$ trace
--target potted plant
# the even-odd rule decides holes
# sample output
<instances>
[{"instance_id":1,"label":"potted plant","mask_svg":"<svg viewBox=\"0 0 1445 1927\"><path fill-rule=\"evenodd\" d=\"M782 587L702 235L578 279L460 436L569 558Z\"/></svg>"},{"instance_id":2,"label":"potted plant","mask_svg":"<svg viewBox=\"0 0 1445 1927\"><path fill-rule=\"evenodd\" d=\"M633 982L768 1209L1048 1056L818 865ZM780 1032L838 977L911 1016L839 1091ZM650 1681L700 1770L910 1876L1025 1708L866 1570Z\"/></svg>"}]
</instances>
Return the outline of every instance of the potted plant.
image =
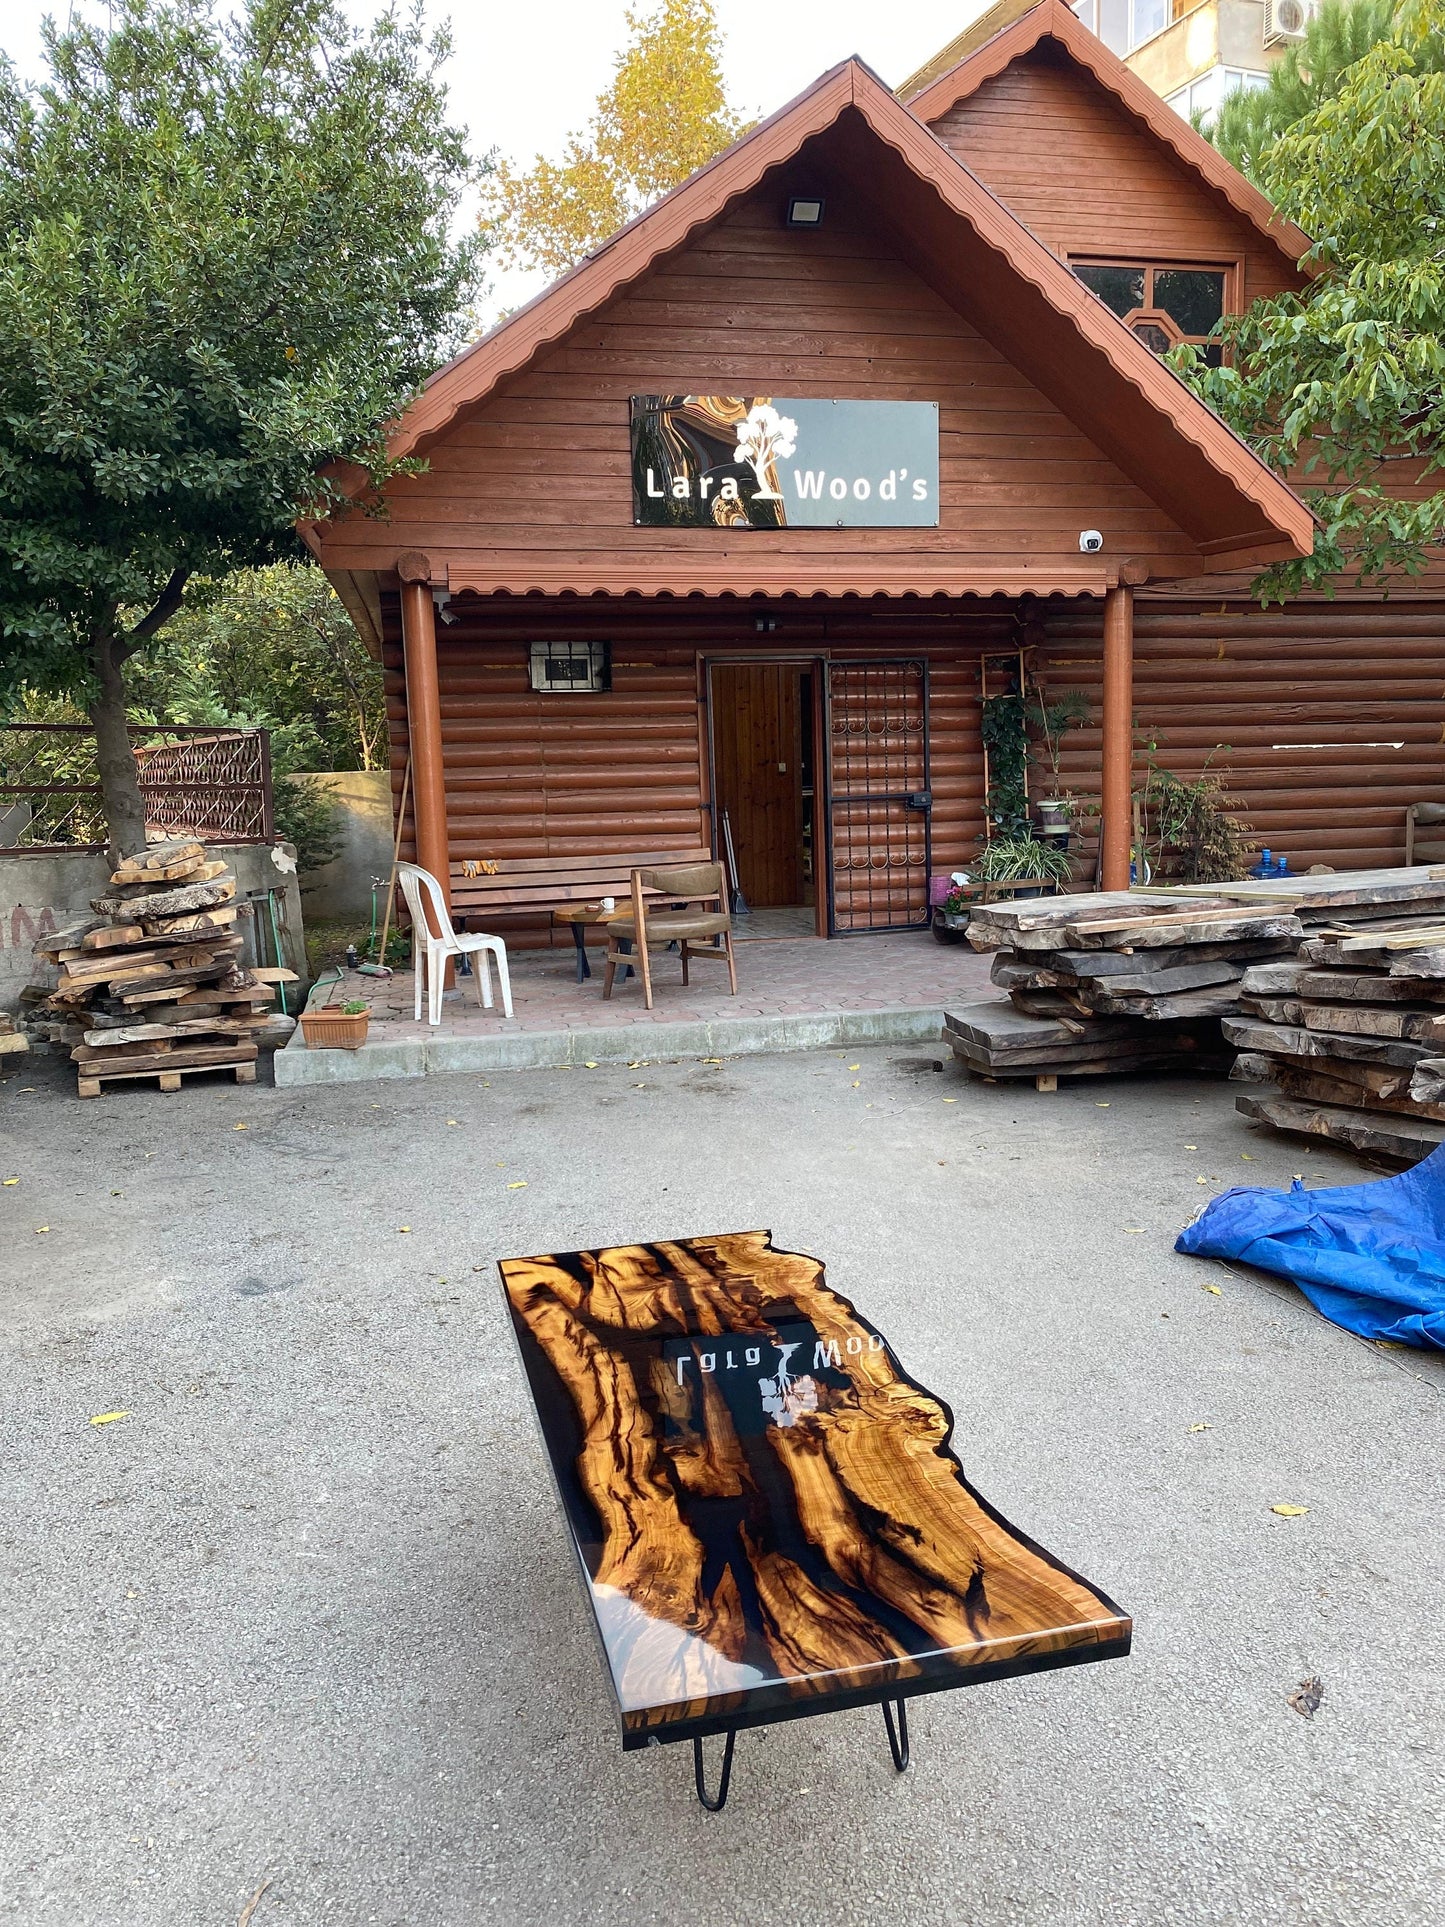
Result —
<instances>
[{"instance_id":1,"label":"potted plant","mask_svg":"<svg viewBox=\"0 0 1445 1927\"><path fill-rule=\"evenodd\" d=\"M1068 836L1073 800L1063 784L1060 767L1063 740L1069 729L1087 721L1091 712L1086 694L1078 689L1062 691L1053 702L1047 701L1041 688L1035 682L1027 709L1028 720L1039 731L1039 742L1049 774L1048 794L1037 801L1040 829L1048 836Z\"/></svg>"},{"instance_id":2,"label":"potted plant","mask_svg":"<svg viewBox=\"0 0 1445 1927\"><path fill-rule=\"evenodd\" d=\"M1048 887L1068 884L1072 878L1071 863L1066 850L1057 844L1043 841L1026 830L997 836L985 844L971 866L971 877L983 883L1023 884L1012 893L1019 896L1042 895Z\"/></svg>"},{"instance_id":3,"label":"potted plant","mask_svg":"<svg viewBox=\"0 0 1445 1927\"><path fill-rule=\"evenodd\" d=\"M961 883L955 883L934 910L932 922L933 933L938 942L955 943L964 940L972 908L977 903L980 893L971 880Z\"/></svg>"},{"instance_id":4,"label":"potted plant","mask_svg":"<svg viewBox=\"0 0 1445 1927\"><path fill-rule=\"evenodd\" d=\"M350 999L338 1005L306 1010L300 1020L307 1049L327 1048L358 1049L366 1040L369 1024L369 1005L362 999Z\"/></svg>"}]
</instances>

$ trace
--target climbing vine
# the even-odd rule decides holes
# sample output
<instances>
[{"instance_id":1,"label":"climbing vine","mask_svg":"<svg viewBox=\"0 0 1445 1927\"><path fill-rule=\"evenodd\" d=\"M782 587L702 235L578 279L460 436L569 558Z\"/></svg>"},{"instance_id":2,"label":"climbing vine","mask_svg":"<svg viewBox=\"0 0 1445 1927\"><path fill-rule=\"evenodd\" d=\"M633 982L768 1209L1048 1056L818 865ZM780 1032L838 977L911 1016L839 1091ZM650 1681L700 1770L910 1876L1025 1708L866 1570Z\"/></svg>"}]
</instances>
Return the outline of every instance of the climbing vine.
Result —
<instances>
[{"instance_id":1,"label":"climbing vine","mask_svg":"<svg viewBox=\"0 0 1445 1927\"><path fill-rule=\"evenodd\" d=\"M1029 822L1026 776L1029 749L1025 700L1021 693L1013 692L984 698L982 705L981 735L988 759L988 783L986 810L991 835L1010 835L1027 831Z\"/></svg>"}]
</instances>

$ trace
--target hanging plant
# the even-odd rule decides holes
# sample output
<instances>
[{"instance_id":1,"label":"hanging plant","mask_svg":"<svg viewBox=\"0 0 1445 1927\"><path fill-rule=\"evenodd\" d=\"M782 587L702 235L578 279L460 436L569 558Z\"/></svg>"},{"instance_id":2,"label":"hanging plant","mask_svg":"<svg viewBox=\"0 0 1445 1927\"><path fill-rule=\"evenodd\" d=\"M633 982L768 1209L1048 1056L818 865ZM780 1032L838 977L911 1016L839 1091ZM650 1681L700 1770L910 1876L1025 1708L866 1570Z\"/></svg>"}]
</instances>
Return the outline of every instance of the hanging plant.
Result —
<instances>
[{"instance_id":1,"label":"hanging plant","mask_svg":"<svg viewBox=\"0 0 1445 1927\"><path fill-rule=\"evenodd\" d=\"M1018 834L1028 829L1027 769L1029 749L1025 700L1021 693L1013 692L985 698L982 703L981 736L987 757L988 781L986 808L990 836Z\"/></svg>"}]
</instances>

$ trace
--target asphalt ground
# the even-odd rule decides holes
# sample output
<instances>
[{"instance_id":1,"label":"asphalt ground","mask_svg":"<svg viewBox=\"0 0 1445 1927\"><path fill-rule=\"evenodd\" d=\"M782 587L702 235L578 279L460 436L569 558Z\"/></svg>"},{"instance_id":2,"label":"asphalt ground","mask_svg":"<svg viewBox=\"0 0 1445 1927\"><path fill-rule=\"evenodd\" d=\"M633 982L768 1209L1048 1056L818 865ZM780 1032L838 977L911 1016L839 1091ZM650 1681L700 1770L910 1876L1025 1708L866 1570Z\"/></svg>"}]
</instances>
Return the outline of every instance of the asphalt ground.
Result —
<instances>
[{"instance_id":1,"label":"asphalt ground","mask_svg":"<svg viewBox=\"0 0 1445 1927\"><path fill-rule=\"evenodd\" d=\"M47 1927L230 1927L316 1927L711 1923L1301 1923L1326 1927L1441 1919L1443 1358L1369 1346L1326 1324L1288 1287L1172 1253L1172 1237L1206 1197L1234 1182L1358 1181L1355 1159L1248 1128L1221 1083L1089 1080L1049 1095L903 1067L935 1052L891 1049L284 1091L191 1084L175 1098L138 1086L79 1103L60 1063L10 1059L0 1098L0 1312L0 1918ZM501 1304L498 1257L760 1226L827 1261L830 1280L884 1329L908 1370L954 1407L956 1448L972 1480L1010 1519L1133 1611L1133 1657L915 1701L912 1770L894 1775L876 1708L742 1734L727 1811L697 1808L687 1746L625 1755ZM1325 1686L1313 1719L1287 1704L1307 1676Z\"/></svg>"}]
</instances>

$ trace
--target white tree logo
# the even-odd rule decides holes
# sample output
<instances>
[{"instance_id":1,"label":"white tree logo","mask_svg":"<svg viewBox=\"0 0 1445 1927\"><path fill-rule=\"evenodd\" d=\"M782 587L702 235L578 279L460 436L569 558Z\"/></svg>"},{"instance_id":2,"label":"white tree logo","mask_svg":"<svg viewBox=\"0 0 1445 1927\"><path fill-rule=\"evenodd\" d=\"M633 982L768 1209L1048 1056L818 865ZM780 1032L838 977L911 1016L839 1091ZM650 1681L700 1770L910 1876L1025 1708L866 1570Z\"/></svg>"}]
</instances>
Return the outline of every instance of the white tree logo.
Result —
<instances>
[{"instance_id":1,"label":"white tree logo","mask_svg":"<svg viewBox=\"0 0 1445 1927\"><path fill-rule=\"evenodd\" d=\"M796 449L797 424L793 419L779 414L768 402L758 402L751 407L746 417L737 424L738 460L747 463L752 469L758 484L758 500L782 500L779 490L769 484L776 482L775 459L793 456Z\"/></svg>"}]
</instances>

